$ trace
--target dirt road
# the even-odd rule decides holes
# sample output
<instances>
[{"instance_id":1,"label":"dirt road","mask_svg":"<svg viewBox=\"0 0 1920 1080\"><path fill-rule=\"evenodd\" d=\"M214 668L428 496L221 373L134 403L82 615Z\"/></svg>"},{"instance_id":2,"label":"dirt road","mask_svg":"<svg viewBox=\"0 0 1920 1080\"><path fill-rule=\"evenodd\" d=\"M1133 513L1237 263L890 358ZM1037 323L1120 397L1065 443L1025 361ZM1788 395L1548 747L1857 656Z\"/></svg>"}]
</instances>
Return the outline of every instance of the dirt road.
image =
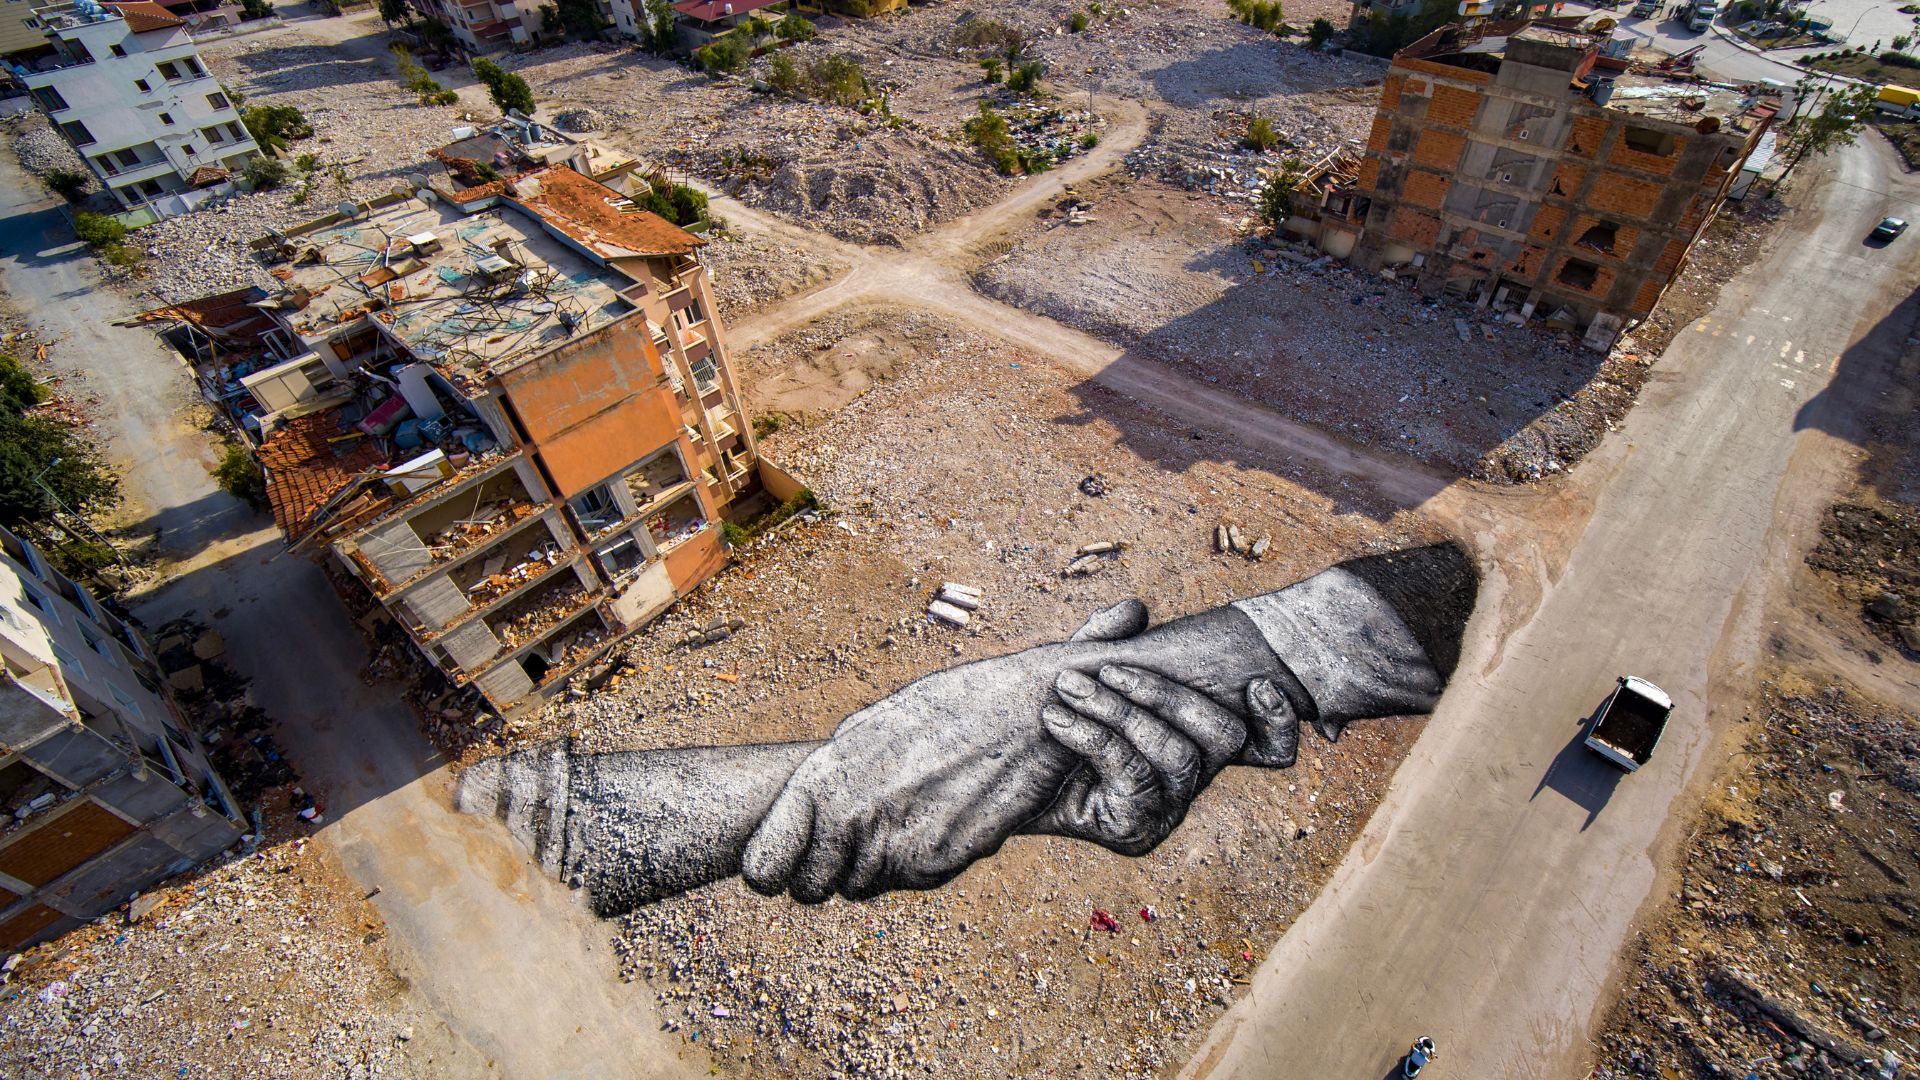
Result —
<instances>
[{"instance_id":1,"label":"dirt road","mask_svg":"<svg viewBox=\"0 0 1920 1080\"><path fill-rule=\"evenodd\" d=\"M217 445L182 416L193 389L183 365L147 331L112 326L136 306L114 289L96 287L95 262L76 244L40 185L0 154L0 279L21 312L59 342L49 356L99 398L98 432L124 480L135 534L162 527L161 548L173 580L154 594L129 600L149 626L190 611L222 631L237 671L252 680L255 698L279 723L280 740L327 805L331 821L317 833L373 898L390 930L395 968L445 1028L420 1035L444 1076L657 1077L705 1072L699 1060L681 1060L679 1039L663 1037L651 999L642 988L619 983L601 928L562 886L540 875L502 831L451 810L445 773L393 683L367 688L358 677L367 649L320 570L297 557L278 555L282 541L270 522L219 490L210 476Z\"/></svg>"},{"instance_id":2,"label":"dirt road","mask_svg":"<svg viewBox=\"0 0 1920 1080\"><path fill-rule=\"evenodd\" d=\"M1567 565L1530 619L1505 626L1484 606L1452 688L1369 827L1310 911L1282 940L1185 1074L1192 1077L1381 1077L1417 1033L1438 1040L1448 1076L1579 1076L1588 1026L1633 917L1654 888L1663 835L1689 779L1710 751L1709 711L1745 701L1765 592L1811 538L1776 526L1805 518L1777 500L1796 450L1826 435L1796 435L1801 408L1834 377L1874 378L1914 326L1920 267L1912 248L1874 249L1861 241L1880 215L1912 213L1920 191L1877 138L1848 151L1803 193L1806 205L1765 259L1728 287L1715 310L1676 340L1625 427L1579 468L1575 481L1597 492L1593 512ZM1625 778L1579 746L1580 726L1622 672L1646 675L1674 694L1676 715L1651 766Z\"/></svg>"}]
</instances>

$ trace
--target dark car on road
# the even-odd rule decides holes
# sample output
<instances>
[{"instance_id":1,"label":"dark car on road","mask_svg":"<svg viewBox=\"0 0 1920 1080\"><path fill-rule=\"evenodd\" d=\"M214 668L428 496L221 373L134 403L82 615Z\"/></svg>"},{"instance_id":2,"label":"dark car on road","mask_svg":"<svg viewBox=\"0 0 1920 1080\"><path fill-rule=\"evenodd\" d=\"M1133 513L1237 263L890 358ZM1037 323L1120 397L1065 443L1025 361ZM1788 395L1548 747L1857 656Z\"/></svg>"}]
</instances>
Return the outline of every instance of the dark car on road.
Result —
<instances>
[{"instance_id":1,"label":"dark car on road","mask_svg":"<svg viewBox=\"0 0 1920 1080\"><path fill-rule=\"evenodd\" d=\"M1905 220L1894 217L1886 217L1876 226L1870 235L1870 239L1885 242L1895 239L1906 229L1908 224Z\"/></svg>"}]
</instances>

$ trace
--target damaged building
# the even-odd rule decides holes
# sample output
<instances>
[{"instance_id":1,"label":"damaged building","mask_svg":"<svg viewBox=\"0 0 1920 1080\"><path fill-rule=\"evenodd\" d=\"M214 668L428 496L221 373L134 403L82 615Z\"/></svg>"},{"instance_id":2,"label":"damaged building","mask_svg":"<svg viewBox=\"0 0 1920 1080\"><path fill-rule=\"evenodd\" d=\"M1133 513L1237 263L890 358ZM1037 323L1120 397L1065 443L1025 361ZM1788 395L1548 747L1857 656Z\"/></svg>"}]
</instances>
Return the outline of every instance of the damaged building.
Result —
<instances>
[{"instance_id":1,"label":"damaged building","mask_svg":"<svg viewBox=\"0 0 1920 1080\"><path fill-rule=\"evenodd\" d=\"M454 685L475 688L503 716L538 705L623 638L710 577L728 558L721 522L764 496L789 498L792 481L758 461L695 237L566 165L550 165L472 188L408 187L254 243L277 285L152 314L184 321L220 361L211 387L256 440L273 515L293 546L331 553Z\"/></svg>"},{"instance_id":2,"label":"damaged building","mask_svg":"<svg viewBox=\"0 0 1920 1080\"><path fill-rule=\"evenodd\" d=\"M104 609L93 596L52 567L33 545L0 527L0 776L0 949L13 950L107 913L156 880L184 871L235 844L247 830L243 816L195 738L189 736L161 682L149 645L135 629Z\"/></svg>"},{"instance_id":3,"label":"damaged building","mask_svg":"<svg viewBox=\"0 0 1920 1080\"><path fill-rule=\"evenodd\" d=\"M1322 246L1337 254L1347 247L1360 267L1413 275L1425 292L1455 294L1520 318L1539 317L1585 333L1587 345L1604 350L1628 327L1645 318L1678 274L1780 107L1777 100L1739 88L1642 71L1601 53L1609 35L1600 26L1573 18L1449 25L1395 55L1357 179L1356 196L1344 221L1330 214L1321 222Z\"/></svg>"}]
</instances>

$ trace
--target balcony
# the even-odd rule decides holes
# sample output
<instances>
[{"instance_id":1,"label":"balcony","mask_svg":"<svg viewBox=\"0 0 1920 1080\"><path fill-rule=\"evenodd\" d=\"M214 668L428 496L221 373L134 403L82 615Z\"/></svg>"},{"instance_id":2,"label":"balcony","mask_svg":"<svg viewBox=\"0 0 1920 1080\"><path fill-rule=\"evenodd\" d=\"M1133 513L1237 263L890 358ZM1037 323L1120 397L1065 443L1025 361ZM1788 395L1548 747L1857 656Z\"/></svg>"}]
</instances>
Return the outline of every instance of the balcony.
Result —
<instances>
[{"instance_id":1,"label":"balcony","mask_svg":"<svg viewBox=\"0 0 1920 1080\"><path fill-rule=\"evenodd\" d=\"M550 508L550 502L535 499L517 469L518 453L477 466L469 465L467 472L435 483L398 508L388 508L359 533L341 543L341 550L363 571L376 595L384 597L409 587L477 547L483 547Z\"/></svg>"},{"instance_id":2,"label":"balcony","mask_svg":"<svg viewBox=\"0 0 1920 1080\"><path fill-rule=\"evenodd\" d=\"M483 608L523 587L530 585L568 563L570 553L549 526L513 529L496 544L474 553L449 571L450 580L476 608ZM529 519L528 524L546 519Z\"/></svg>"},{"instance_id":3,"label":"balcony","mask_svg":"<svg viewBox=\"0 0 1920 1080\"><path fill-rule=\"evenodd\" d=\"M177 174L173 163L164 157L155 161L142 163L130 168L118 168L113 171L105 171L104 175L113 182L108 186L123 187L164 176ZM103 172L107 167L106 163L100 162ZM97 162L101 159L89 159Z\"/></svg>"},{"instance_id":4,"label":"balcony","mask_svg":"<svg viewBox=\"0 0 1920 1080\"><path fill-rule=\"evenodd\" d=\"M707 524L703 509L694 489L689 484L679 495L663 501L659 510L647 515L647 529L657 548L663 553L670 550L704 530Z\"/></svg>"},{"instance_id":5,"label":"balcony","mask_svg":"<svg viewBox=\"0 0 1920 1080\"><path fill-rule=\"evenodd\" d=\"M589 590L578 573L551 576L536 587L528 589L483 616L484 622L506 648L513 650L546 637L595 601L599 592Z\"/></svg>"}]
</instances>

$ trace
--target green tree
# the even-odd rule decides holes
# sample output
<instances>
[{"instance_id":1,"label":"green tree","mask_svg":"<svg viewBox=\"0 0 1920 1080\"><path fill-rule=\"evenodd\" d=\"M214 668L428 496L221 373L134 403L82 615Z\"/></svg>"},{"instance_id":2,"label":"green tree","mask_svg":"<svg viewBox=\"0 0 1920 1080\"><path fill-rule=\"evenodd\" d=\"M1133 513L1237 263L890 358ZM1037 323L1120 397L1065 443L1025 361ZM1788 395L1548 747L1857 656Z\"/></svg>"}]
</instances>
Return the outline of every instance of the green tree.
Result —
<instances>
[{"instance_id":1,"label":"green tree","mask_svg":"<svg viewBox=\"0 0 1920 1080\"><path fill-rule=\"evenodd\" d=\"M818 33L812 22L796 12L787 15L781 19L776 28L778 35L785 39L797 42L803 42L813 39Z\"/></svg>"},{"instance_id":2,"label":"green tree","mask_svg":"<svg viewBox=\"0 0 1920 1080\"><path fill-rule=\"evenodd\" d=\"M12 528L52 521L63 512L85 516L104 511L119 503L118 481L104 466L95 452L67 426L34 411L32 407L48 399L49 393L12 357L0 356L0 524Z\"/></svg>"},{"instance_id":3,"label":"green tree","mask_svg":"<svg viewBox=\"0 0 1920 1080\"><path fill-rule=\"evenodd\" d=\"M1070 17L1068 27L1069 33L1082 33L1089 27L1089 17L1085 11L1074 11Z\"/></svg>"},{"instance_id":4,"label":"green tree","mask_svg":"<svg viewBox=\"0 0 1920 1080\"><path fill-rule=\"evenodd\" d=\"M247 21L260 19L270 16L274 10L274 5L271 0L241 0L242 20Z\"/></svg>"},{"instance_id":5,"label":"green tree","mask_svg":"<svg viewBox=\"0 0 1920 1080\"><path fill-rule=\"evenodd\" d=\"M531 88L521 76L506 71L490 60L482 58L473 61L472 68L477 79L487 87L491 100L503 113L515 110L530 116L536 108Z\"/></svg>"},{"instance_id":6,"label":"green tree","mask_svg":"<svg viewBox=\"0 0 1920 1080\"><path fill-rule=\"evenodd\" d=\"M694 59L702 69L716 76L733 72L744 66L750 57L752 49L745 35L735 31L716 37L707 45L695 50Z\"/></svg>"},{"instance_id":7,"label":"green tree","mask_svg":"<svg viewBox=\"0 0 1920 1080\"><path fill-rule=\"evenodd\" d=\"M1249 123L1247 131L1242 140L1242 146L1247 149L1263 153L1272 150L1280 144L1281 138L1274 129L1270 120L1263 117L1254 117Z\"/></svg>"},{"instance_id":8,"label":"green tree","mask_svg":"<svg viewBox=\"0 0 1920 1080\"><path fill-rule=\"evenodd\" d=\"M1301 178L1298 168L1299 162L1291 160L1283 164L1282 170L1271 176L1260 192L1259 207L1262 219L1270 230L1278 231L1293 211L1293 197Z\"/></svg>"},{"instance_id":9,"label":"green tree","mask_svg":"<svg viewBox=\"0 0 1920 1080\"><path fill-rule=\"evenodd\" d=\"M1007 77L1006 84L1009 89L1019 94L1030 95L1036 92L1045 70L1043 62L1035 60L1023 63L1014 68Z\"/></svg>"},{"instance_id":10,"label":"green tree","mask_svg":"<svg viewBox=\"0 0 1920 1080\"><path fill-rule=\"evenodd\" d=\"M260 156L249 161L242 173L256 191L270 190L277 187L287 179L289 171L285 163L275 158Z\"/></svg>"},{"instance_id":11,"label":"green tree","mask_svg":"<svg viewBox=\"0 0 1920 1080\"><path fill-rule=\"evenodd\" d=\"M103 250L122 244L128 233L127 226L112 216L82 211L75 216L74 227L76 237L96 250Z\"/></svg>"},{"instance_id":12,"label":"green tree","mask_svg":"<svg viewBox=\"0 0 1920 1080\"><path fill-rule=\"evenodd\" d=\"M1328 20L1324 18L1315 18L1309 26L1308 33L1308 40L1310 48L1317 50L1321 49L1325 44L1337 31L1336 27Z\"/></svg>"},{"instance_id":13,"label":"green tree","mask_svg":"<svg viewBox=\"0 0 1920 1080\"><path fill-rule=\"evenodd\" d=\"M256 507L264 505L266 498L265 480L261 469L244 446L236 442L230 442L226 446L222 460L215 472L215 478L220 487L232 495Z\"/></svg>"},{"instance_id":14,"label":"green tree","mask_svg":"<svg viewBox=\"0 0 1920 1080\"><path fill-rule=\"evenodd\" d=\"M378 0L378 12L387 28L391 29L394 24L408 22L409 12L406 0Z\"/></svg>"},{"instance_id":15,"label":"green tree","mask_svg":"<svg viewBox=\"0 0 1920 1080\"><path fill-rule=\"evenodd\" d=\"M285 149L289 141L311 137L314 133L311 124L299 109L290 105L249 106L242 110L242 121L255 142L265 149L277 152Z\"/></svg>"},{"instance_id":16,"label":"green tree","mask_svg":"<svg viewBox=\"0 0 1920 1080\"><path fill-rule=\"evenodd\" d=\"M767 81L770 87L777 93L791 97L799 97L804 89L804 79L797 64L783 52L774 56L770 63Z\"/></svg>"},{"instance_id":17,"label":"green tree","mask_svg":"<svg viewBox=\"0 0 1920 1080\"><path fill-rule=\"evenodd\" d=\"M675 44L675 15L670 0L645 0L648 45L656 52L664 54L673 51Z\"/></svg>"},{"instance_id":18,"label":"green tree","mask_svg":"<svg viewBox=\"0 0 1920 1080\"><path fill-rule=\"evenodd\" d=\"M1873 111L1879 90L1877 86L1857 86L1830 95L1819 109L1795 120L1788 129L1785 145L1788 163L1771 189L1777 191L1802 161L1809 157L1818 157L1854 143Z\"/></svg>"}]
</instances>

